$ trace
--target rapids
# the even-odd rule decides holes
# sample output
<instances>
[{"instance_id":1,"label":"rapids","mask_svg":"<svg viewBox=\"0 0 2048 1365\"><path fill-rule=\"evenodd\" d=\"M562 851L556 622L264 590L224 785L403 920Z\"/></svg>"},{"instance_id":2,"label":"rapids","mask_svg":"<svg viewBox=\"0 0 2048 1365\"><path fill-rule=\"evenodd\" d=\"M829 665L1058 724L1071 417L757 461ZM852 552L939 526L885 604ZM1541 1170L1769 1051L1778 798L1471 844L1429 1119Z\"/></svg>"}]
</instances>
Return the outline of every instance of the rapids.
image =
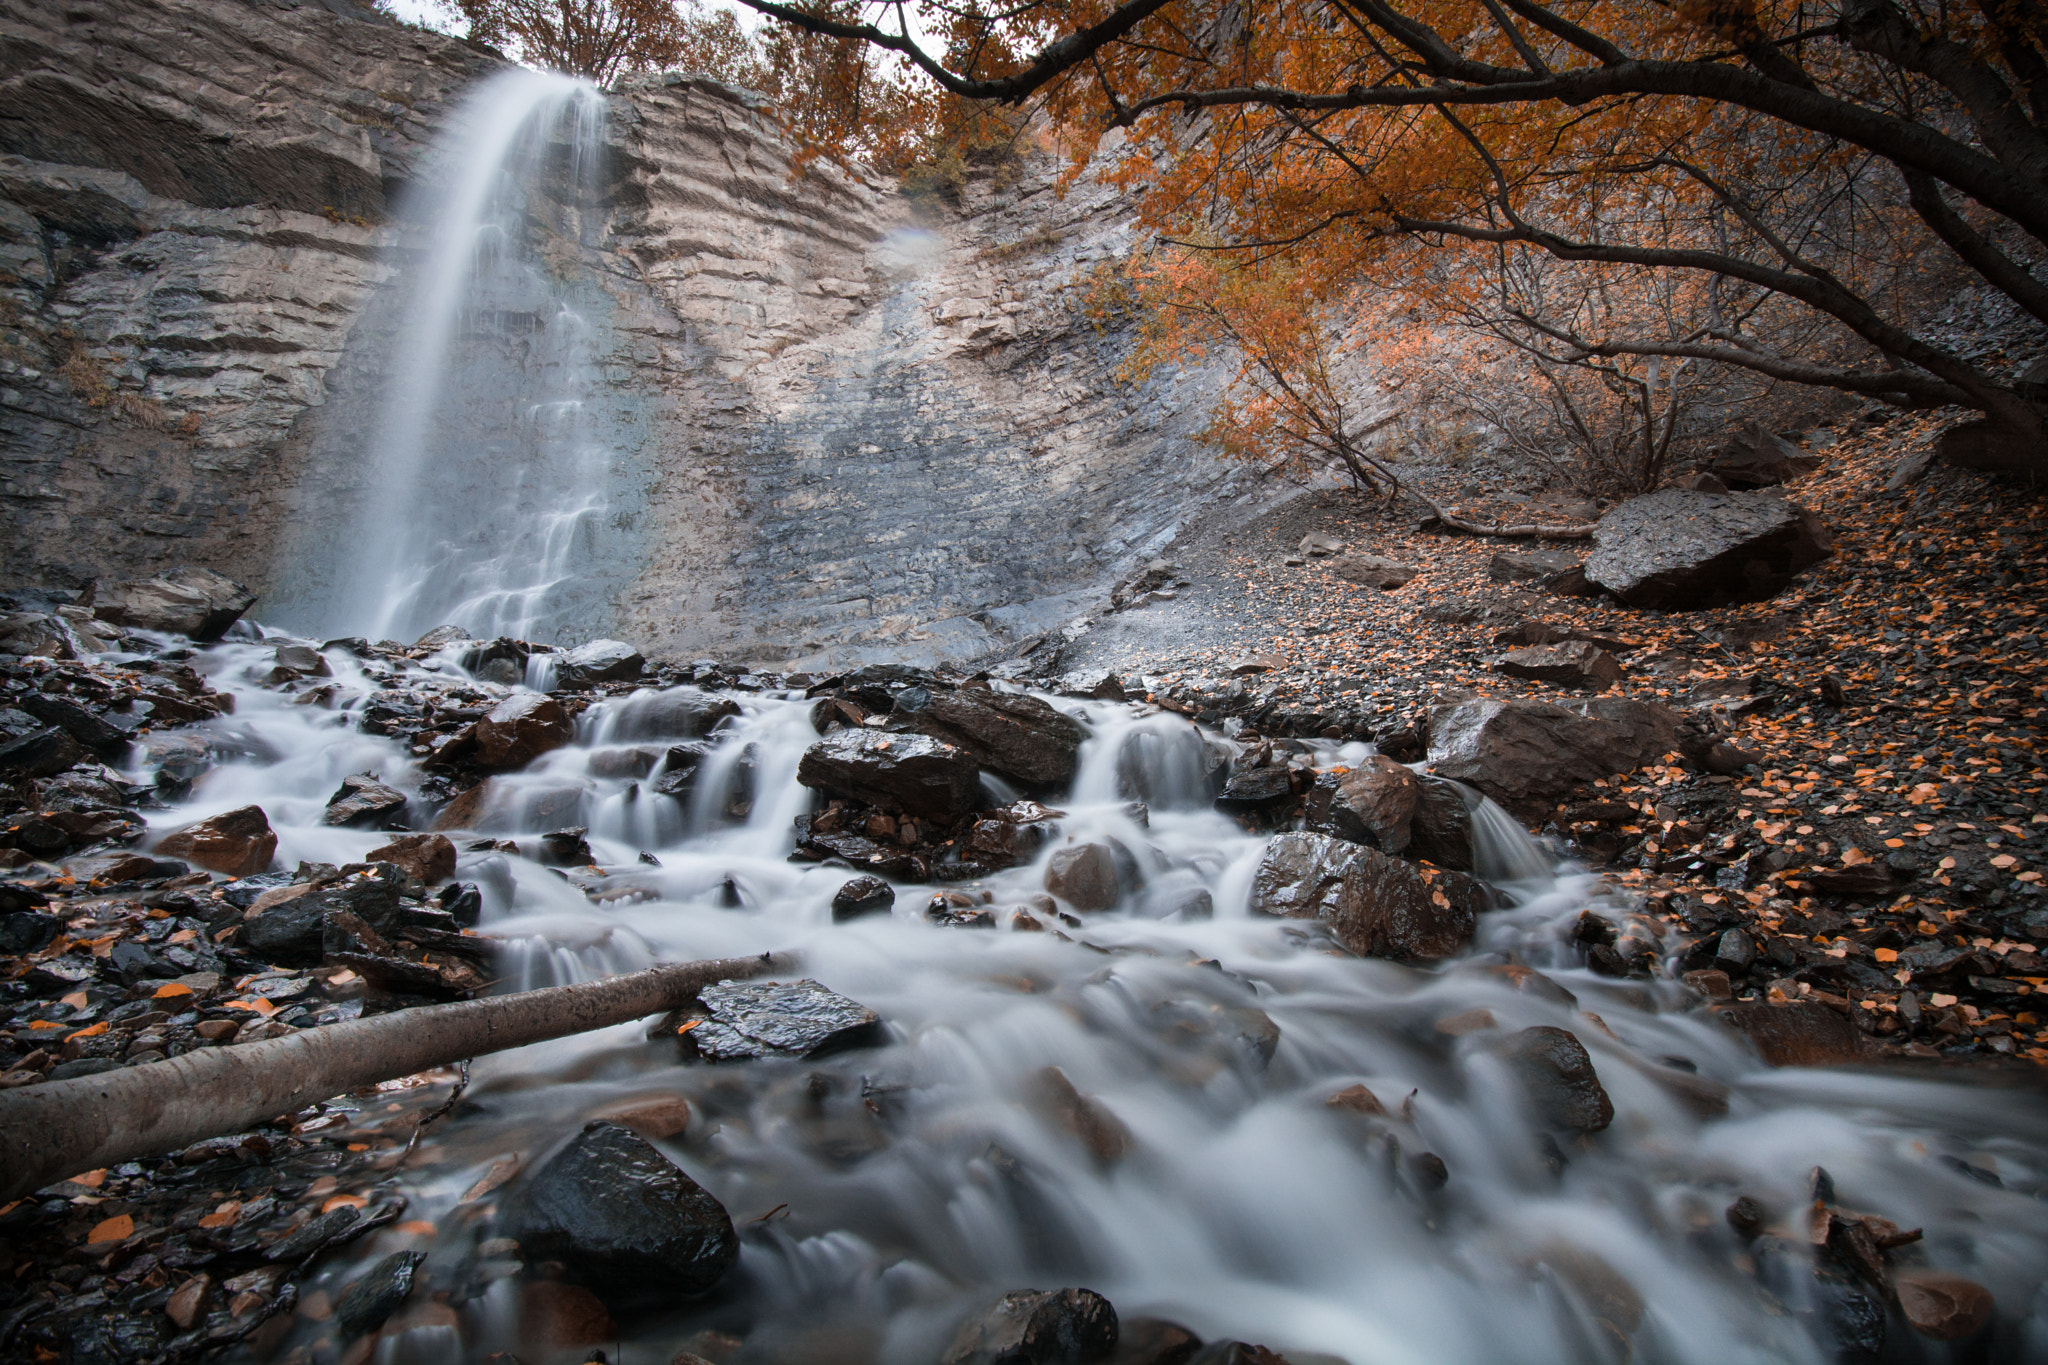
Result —
<instances>
[{"instance_id":1,"label":"rapids","mask_svg":"<svg viewBox=\"0 0 2048 1365\"><path fill-rule=\"evenodd\" d=\"M631 1314L612 1359L656 1365L707 1328L744 1337L737 1362L935 1362L959 1319L999 1290L1083 1284L1109 1297L1122 1317L1167 1316L1208 1337L1264 1342L1302 1365L1323 1355L1362 1365L1516 1362L1828 1362L1859 1303L1813 1278L1802 1233L1816 1165L1831 1175L1841 1206L1926 1232L1901 1258L1974 1278L1999 1298L1998 1360L2048 1360L2048 1306L2036 1288L2048 1259L2048 1124L2037 1096L1920 1072L1769 1070L1668 980L1614 981L1587 972L1567 930L1584 908L1620 919L1626 906L1485 806L1486 874L1512 891L1514 906L1485 915L1470 953L1427 971L1343 955L1307 923L1251 915L1247 892L1264 843L1212 809L1198 780L1199 732L1185 719L1140 705L1050 699L1092 731L1057 834L1034 864L949 889L987 897L999 916L1042 889L1043 864L1065 840L1118 840L1134 853L1146 882L1120 909L1050 933L937 928L923 918L930 887L899 886L895 912L835 925L828 904L851 870L790 862L794 819L814 802L794 774L812 732L800 693L736 692L689 805L661 795L620 756L632 745L665 750L688 689L607 699L582 716L576 741L501 783L457 874L482 886L508 989L571 981L660 962L791 949L802 972L883 1015L888 1044L819 1061L685 1065L637 1024L479 1059L466 1103L394 1175L412 1218L435 1224L423 1278L455 1311L379 1342L380 1365L552 1356L517 1338L515 1278L490 1278L478 1261L490 1200L458 1201L504 1155L535 1164L589 1117L630 1098L685 1096L692 1121L665 1149L728 1208L744 1239L740 1265L714 1297ZM238 703L210 728L234 759L201 778L161 829L254 801L279 832L279 863L354 861L387 836L320 825L321 807L345 775L370 770L414 793L422 776L411 754L356 727L363 697L391 680L332 647L336 710L260 686L271 651L247 637L191 660ZM1617 1113L1607 1132L1558 1145L1541 1131L1494 1051L1503 1033L1539 1023L1568 1028L1587 1046ZM1039 1102L1041 1070L1055 1066L1131 1131L1120 1161L1094 1155ZM600 870L562 873L483 843L573 826L587 825ZM411 669L406 686L504 693L442 655ZM307 1283L334 1295L374 1258L408 1242L387 1231ZM1742 1194L1765 1206L1773 1232L1745 1244L1723 1218ZM1883 1359L1945 1361L1950 1348L1894 1329ZM1326 1104L1332 1093L1362 1083L1390 1113L1374 1120ZM1726 1087L1726 1115L1705 1116L1684 1084ZM1213 918L1170 917L1195 889L1210 894ZM1483 1008L1493 1027L1439 1029L1439 1022Z\"/></svg>"}]
</instances>

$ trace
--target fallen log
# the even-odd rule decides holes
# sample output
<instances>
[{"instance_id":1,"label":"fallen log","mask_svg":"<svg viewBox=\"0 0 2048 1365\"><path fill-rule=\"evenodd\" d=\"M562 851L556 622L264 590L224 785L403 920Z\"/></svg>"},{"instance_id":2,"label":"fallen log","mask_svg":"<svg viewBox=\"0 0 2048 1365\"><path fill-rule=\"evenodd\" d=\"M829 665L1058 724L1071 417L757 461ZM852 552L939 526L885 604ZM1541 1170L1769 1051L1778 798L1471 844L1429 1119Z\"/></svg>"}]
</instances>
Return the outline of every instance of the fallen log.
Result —
<instances>
[{"instance_id":1,"label":"fallen log","mask_svg":"<svg viewBox=\"0 0 2048 1365\"><path fill-rule=\"evenodd\" d=\"M676 1009L710 983L792 970L795 960L787 954L668 965L608 979L449 1004L421 1007L299 1031L287 1037L199 1050L164 1061L0 1092L0 1201L18 1198L68 1176L174 1150L209 1137L237 1132L347 1091L481 1055L596 1029Z\"/></svg>"}]
</instances>

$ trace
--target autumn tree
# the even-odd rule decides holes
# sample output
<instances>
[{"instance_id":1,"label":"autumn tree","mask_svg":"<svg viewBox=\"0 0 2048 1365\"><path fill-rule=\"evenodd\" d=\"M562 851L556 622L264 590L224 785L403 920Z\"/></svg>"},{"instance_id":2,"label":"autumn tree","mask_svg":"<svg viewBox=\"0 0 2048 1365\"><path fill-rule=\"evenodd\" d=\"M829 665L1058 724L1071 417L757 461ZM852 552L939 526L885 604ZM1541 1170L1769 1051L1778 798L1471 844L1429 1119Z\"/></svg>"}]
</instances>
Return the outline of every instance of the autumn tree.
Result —
<instances>
[{"instance_id":1,"label":"autumn tree","mask_svg":"<svg viewBox=\"0 0 2048 1365\"><path fill-rule=\"evenodd\" d=\"M2033 323L2048 322L2048 290L2034 272L2048 229L2048 38L2039 8L1991 0L1946 6L1918 0L1198 0L1020 0L1015 5L871 3L858 19L828 18L773 0L745 0L755 9L818 35L870 42L962 99L1034 103L1083 160L1100 149L1162 243L1247 263L1289 262L1299 289L1329 305L1367 278L1458 308L1428 258L1447 250L1699 278L1700 317L1678 330L1637 316L1589 314L1525 324L1565 356L1725 366L1910 407L1964 406L1981 412L2007 458L2038 468L2044 458L2043 412L2011 369L1968 352L1922 323L1909 283L1944 261ZM1471 297L1485 270L1448 279ZM946 39L927 50L910 15Z\"/></svg>"}]
</instances>

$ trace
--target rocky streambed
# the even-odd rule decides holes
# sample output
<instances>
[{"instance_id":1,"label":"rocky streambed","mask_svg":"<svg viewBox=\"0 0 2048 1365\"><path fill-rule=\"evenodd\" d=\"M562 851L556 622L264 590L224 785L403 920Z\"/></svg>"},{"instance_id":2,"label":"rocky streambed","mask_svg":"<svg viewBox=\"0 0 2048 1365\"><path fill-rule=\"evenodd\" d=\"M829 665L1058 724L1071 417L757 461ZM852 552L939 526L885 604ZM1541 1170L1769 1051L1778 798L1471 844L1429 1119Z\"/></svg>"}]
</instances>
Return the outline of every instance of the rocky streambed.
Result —
<instances>
[{"instance_id":1,"label":"rocky streambed","mask_svg":"<svg viewBox=\"0 0 2048 1365\"><path fill-rule=\"evenodd\" d=\"M1676 936L1635 897L1563 860L1477 791L1713 753L1713 727L1646 702L1464 703L1406 736L1205 730L1143 679L1070 679L1069 695L998 678L876 664L837 677L653 664L616 641L565 649L438 630L414 643L292 639L240 620L248 595L208 574L110 586L91 602L13 599L2 659L6 1087L42 1086L361 1017L686 960L792 951L796 971L708 988L674 1013L400 1079L171 1154L72 1176L0 1210L0 1354L27 1360L486 1360L787 1362L2048 1359L2041 1295L2048 1131L2038 1089L1992 1074L1899 1069L1847 1002L1730 987L1719 935Z\"/></svg>"}]
</instances>

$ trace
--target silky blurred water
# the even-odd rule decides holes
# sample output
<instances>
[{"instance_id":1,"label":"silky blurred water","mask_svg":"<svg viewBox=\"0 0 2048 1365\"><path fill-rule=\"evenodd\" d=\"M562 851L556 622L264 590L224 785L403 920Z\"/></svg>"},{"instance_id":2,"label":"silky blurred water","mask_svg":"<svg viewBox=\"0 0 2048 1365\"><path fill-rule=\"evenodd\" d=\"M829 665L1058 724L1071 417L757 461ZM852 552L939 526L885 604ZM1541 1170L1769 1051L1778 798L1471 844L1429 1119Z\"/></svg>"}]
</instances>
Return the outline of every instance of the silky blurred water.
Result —
<instances>
[{"instance_id":1,"label":"silky blurred water","mask_svg":"<svg viewBox=\"0 0 2048 1365\"><path fill-rule=\"evenodd\" d=\"M1203 736L1184 718L1136 705L1050 699L1091 731L1055 836L1031 865L947 889L986 899L1000 922L1043 887L1044 861L1069 841L1118 841L1144 879L1118 909L1043 933L939 928L923 918L932 887L898 886L895 912L834 925L829 901L853 872L791 862L794 818L814 806L795 769L813 734L801 697L732 693L688 804L655 792L668 752L717 698L683 687L600 702L580 718L577 742L494 784L473 843L585 825L602 872L557 872L507 850L465 851L459 876L481 883L511 990L691 959L791 950L807 975L881 1013L887 1045L819 1060L687 1065L637 1023L477 1060L470 1107L443 1123L397 1177L414 1218L435 1221L427 1283L458 1288L489 1229L488 1202L457 1199L500 1156L536 1163L594 1114L641 1096L686 1096L693 1121L663 1148L728 1207L745 1240L738 1270L713 1298L630 1315L616 1359L663 1363L691 1333L714 1328L746 1339L739 1361L935 1362L961 1315L1000 1289L1085 1285L1109 1297L1123 1317L1168 1316L1202 1333L1377 1365L1496 1361L1819 1362L1836 1358L1802 1242L1812 1167L1827 1168L1844 1207L1926 1230L1897 1260L1971 1276L1994 1291L2004 1322L1991 1360L2046 1360L2038 1309L2048 1252L2048 1129L2038 1091L1875 1071L1770 1071L1668 979L1617 982L1585 971L1567 930L1582 909L1621 916L1597 879L1561 866L1502 813L1475 798L1482 866L1518 903L1484 916L1471 952L1431 970L1348 957L1309 925L1249 913L1249 883L1265 843L1209 807ZM322 827L324 800L353 771L416 792L420 772L401 747L353 728L363 696L388 684L496 697L444 655L398 679L335 648L332 710L253 685L270 667L268 649L247 642L212 648L194 662L238 695L235 715L214 725L250 756L206 774L162 828L254 801L271 815L282 863L356 860L387 835ZM1497 1054L1506 1034L1539 1023L1570 1029L1589 1050L1617 1116L1590 1138L1545 1135ZM379 1343L379 1362L558 1358L518 1336L510 1284L461 1303L458 1328L422 1326ZM1127 1156L1098 1160L1041 1100L1043 1068L1054 1067L1133 1134ZM1739 1194L1762 1202L1781 1236L1745 1245L1723 1219ZM321 1272L330 1292L403 1239L393 1232ZM1950 1360L1950 1347L1895 1330L1885 1360ZM1371 1119L1325 1102L1362 1083L1389 1113ZM1199 888L1212 898L1211 919L1156 918ZM1700 1082L1727 1091L1725 1116L1700 1113ZM1437 1022L1481 1008L1493 1025L1440 1030ZM1279 1030L1268 1062L1255 1010ZM1437 1189L1425 1152L1449 1173Z\"/></svg>"}]
</instances>

